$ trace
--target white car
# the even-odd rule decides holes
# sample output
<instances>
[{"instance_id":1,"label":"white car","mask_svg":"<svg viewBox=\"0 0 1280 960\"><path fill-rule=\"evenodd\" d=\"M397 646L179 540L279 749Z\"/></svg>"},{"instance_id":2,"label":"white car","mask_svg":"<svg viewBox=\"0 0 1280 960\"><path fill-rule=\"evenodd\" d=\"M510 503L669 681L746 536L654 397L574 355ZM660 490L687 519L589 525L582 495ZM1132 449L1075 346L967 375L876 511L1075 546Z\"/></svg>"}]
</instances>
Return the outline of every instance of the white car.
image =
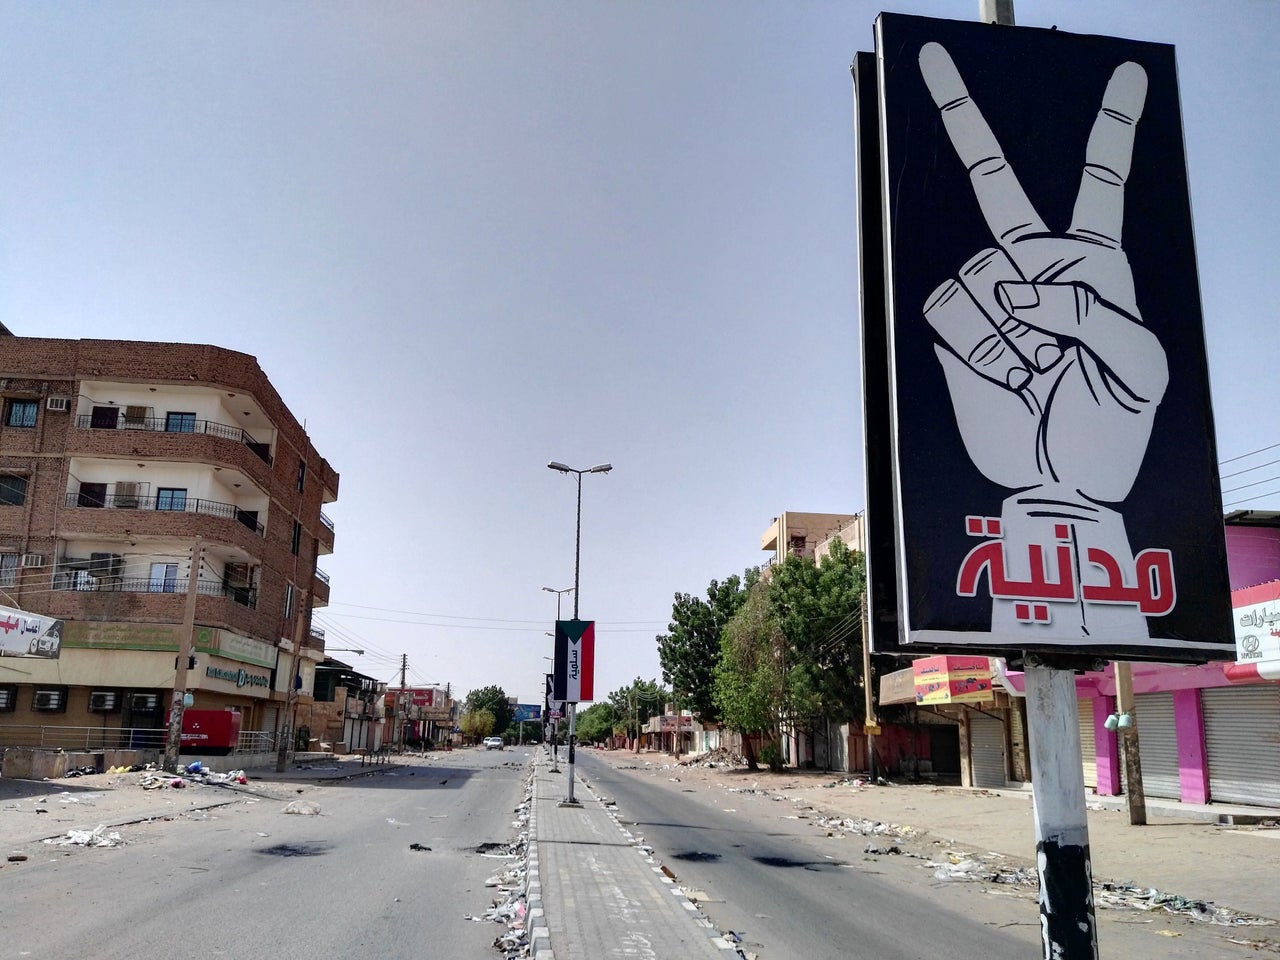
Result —
<instances>
[{"instance_id":1,"label":"white car","mask_svg":"<svg viewBox=\"0 0 1280 960\"><path fill-rule=\"evenodd\" d=\"M504 740L500 737L492 736L484 738L483 743L486 750L490 750L494 749L501 750L504 748Z\"/></svg>"}]
</instances>

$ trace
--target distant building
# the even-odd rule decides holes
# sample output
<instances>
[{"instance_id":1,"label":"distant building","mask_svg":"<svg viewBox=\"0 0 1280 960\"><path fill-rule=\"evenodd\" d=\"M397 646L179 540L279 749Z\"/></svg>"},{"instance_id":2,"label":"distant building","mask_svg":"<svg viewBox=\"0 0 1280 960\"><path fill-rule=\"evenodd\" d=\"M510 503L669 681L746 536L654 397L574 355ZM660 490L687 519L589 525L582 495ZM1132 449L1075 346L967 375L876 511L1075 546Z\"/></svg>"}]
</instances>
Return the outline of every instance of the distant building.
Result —
<instances>
[{"instance_id":1,"label":"distant building","mask_svg":"<svg viewBox=\"0 0 1280 960\"><path fill-rule=\"evenodd\" d=\"M328 603L329 584L316 559L333 551L335 531L321 507L337 499L339 476L317 451L252 356L213 346L109 340L62 340L5 336L0 348L0 604L65 620L59 659L0 658L0 743L28 742L30 730L61 728L81 747L90 732L116 746L154 746L164 725L184 636L184 612L196 540L202 544L195 602L195 664L186 681L198 709L238 709L244 732L275 733L291 686L310 703L315 664L324 659L323 632L310 627L311 609Z\"/></svg>"},{"instance_id":2,"label":"distant building","mask_svg":"<svg viewBox=\"0 0 1280 960\"><path fill-rule=\"evenodd\" d=\"M790 555L811 559L815 559L819 545L841 531L848 531L848 538L841 536L852 549L864 550L864 539L861 514L840 514L785 512L773 520L761 538L761 550L773 551L774 557L766 563L779 562Z\"/></svg>"}]
</instances>

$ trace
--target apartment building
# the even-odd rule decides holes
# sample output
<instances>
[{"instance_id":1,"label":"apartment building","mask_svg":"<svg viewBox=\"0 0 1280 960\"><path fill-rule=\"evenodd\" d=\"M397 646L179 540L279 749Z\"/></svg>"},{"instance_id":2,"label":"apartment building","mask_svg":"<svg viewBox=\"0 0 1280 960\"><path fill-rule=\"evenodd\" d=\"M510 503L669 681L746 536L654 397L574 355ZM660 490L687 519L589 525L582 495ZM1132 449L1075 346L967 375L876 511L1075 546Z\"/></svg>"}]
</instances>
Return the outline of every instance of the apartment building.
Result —
<instances>
[{"instance_id":1,"label":"apartment building","mask_svg":"<svg viewBox=\"0 0 1280 960\"><path fill-rule=\"evenodd\" d=\"M209 345L17 337L0 329L0 605L64 620L57 659L0 657L0 743L31 742L31 731L61 728L71 744L86 730L120 731L121 747L150 746L165 724L179 655L188 642L183 624L190 578L195 577L194 650L185 686L196 709L238 709L243 731L275 732L291 687L304 703L310 699L316 664L324 659L323 633L310 627L311 609L328 603L329 583L316 561L333 550L335 530L321 508L337 499L339 474L320 456L253 356Z\"/></svg>"}]
</instances>

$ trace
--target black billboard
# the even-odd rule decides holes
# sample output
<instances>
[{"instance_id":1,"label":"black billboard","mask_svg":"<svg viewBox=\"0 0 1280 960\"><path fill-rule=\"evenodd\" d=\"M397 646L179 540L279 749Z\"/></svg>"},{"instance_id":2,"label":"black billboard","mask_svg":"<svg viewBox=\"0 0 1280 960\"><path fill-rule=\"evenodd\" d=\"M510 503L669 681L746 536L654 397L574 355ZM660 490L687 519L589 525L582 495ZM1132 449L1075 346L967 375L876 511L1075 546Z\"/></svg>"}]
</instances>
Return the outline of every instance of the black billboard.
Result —
<instances>
[{"instance_id":1,"label":"black billboard","mask_svg":"<svg viewBox=\"0 0 1280 960\"><path fill-rule=\"evenodd\" d=\"M897 629L877 630L877 650L960 652L1055 651L1128 659L1197 661L1234 656L1225 546L1174 52L1168 45L1042 30L884 14L877 20L879 156L887 355L863 360L888 365L888 456L878 475L891 480ZM864 323L877 321L864 302Z\"/></svg>"}]
</instances>

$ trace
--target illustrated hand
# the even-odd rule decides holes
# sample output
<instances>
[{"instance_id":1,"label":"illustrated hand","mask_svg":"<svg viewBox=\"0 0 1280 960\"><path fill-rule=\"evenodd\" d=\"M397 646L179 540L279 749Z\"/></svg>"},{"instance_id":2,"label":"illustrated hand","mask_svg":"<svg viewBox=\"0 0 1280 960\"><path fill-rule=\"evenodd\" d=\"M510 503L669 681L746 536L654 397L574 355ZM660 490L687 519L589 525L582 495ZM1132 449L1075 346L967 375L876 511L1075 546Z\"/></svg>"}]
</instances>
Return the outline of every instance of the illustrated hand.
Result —
<instances>
[{"instance_id":1,"label":"illustrated hand","mask_svg":"<svg viewBox=\"0 0 1280 960\"><path fill-rule=\"evenodd\" d=\"M1146 452L1154 415L1168 382L1168 364L1158 339L1141 323L1130 264L1121 247L1124 186L1129 174L1135 131L1146 100L1147 76L1141 65L1122 63L1111 76L1086 147L1084 169L1071 223L1065 233L1052 232L1038 215L945 48L930 42L919 51L920 68L958 157L969 172L976 199L997 246L980 251L926 300L923 313L942 341L935 349L944 371L963 442L972 461L989 480L1013 490L1055 485L1093 501L1120 502L1128 495Z\"/></svg>"}]
</instances>

